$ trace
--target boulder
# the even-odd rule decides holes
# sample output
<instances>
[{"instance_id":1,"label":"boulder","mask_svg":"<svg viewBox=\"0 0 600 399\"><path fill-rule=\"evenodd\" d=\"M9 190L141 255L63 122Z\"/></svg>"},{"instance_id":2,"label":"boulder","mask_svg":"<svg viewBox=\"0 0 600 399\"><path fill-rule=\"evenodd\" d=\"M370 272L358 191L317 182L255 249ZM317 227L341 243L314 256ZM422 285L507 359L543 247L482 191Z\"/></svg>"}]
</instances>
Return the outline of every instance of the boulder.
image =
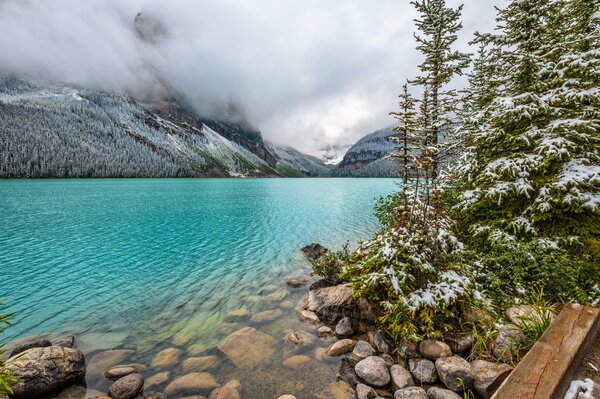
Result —
<instances>
[{"instance_id":1,"label":"boulder","mask_svg":"<svg viewBox=\"0 0 600 399\"><path fill-rule=\"evenodd\" d=\"M218 362L218 358L213 355L208 356L192 357L183 361L182 368L183 372L186 373L193 371L203 371L208 369L214 366Z\"/></svg>"},{"instance_id":2,"label":"boulder","mask_svg":"<svg viewBox=\"0 0 600 399\"><path fill-rule=\"evenodd\" d=\"M204 372L193 372L195 373L190 373L177 378L167 385L164 393L169 397L174 397L179 396L179 393L191 391L191 392L212 390L220 387L211 374Z\"/></svg>"},{"instance_id":3,"label":"boulder","mask_svg":"<svg viewBox=\"0 0 600 399\"><path fill-rule=\"evenodd\" d=\"M330 251L329 250L321 245L317 243L311 243L301 249L302 253L311 260L315 260L319 258L323 255Z\"/></svg>"},{"instance_id":4,"label":"boulder","mask_svg":"<svg viewBox=\"0 0 600 399\"><path fill-rule=\"evenodd\" d=\"M343 338L348 337L354 334L354 332L352 328L352 323L350 318L347 317L343 317L337 324L335 328L335 334L339 337Z\"/></svg>"},{"instance_id":5,"label":"boulder","mask_svg":"<svg viewBox=\"0 0 600 399\"><path fill-rule=\"evenodd\" d=\"M336 342L329 347L327 351L327 354L332 357L339 356L349 352L353 350L356 344L356 341L349 339L343 339Z\"/></svg>"},{"instance_id":6,"label":"boulder","mask_svg":"<svg viewBox=\"0 0 600 399\"><path fill-rule=\"evenodd\" d=\"M461 392L473 388L473 376L471 366L465 359L459 356L452 356L450 357L440 358L436 360L435 364L438 376L447 388L456 392Z\"/></svg>"},{"instance_id":7,"label":"boulder","mask_svg":"<svg viewBox=\"0 0 600 399\"><path fill-rule=\"evenodd\" d=\"M377 351L381 353L391 354L393 349L392 345L386 336L381 330L378 330L373 333L369 335L372 344Z\"/></svg>"},{"instance_id":8,"label":"boulder","mask_svg":"<svg viewBox=\"0 0 600 399\"><path fill-rule=\"evenodd\" d=\"M312 283L309 287L309 291L315 290L316 289L328 287L338 285L343 282L341 279L335 278L328 278L324 279L320 279Z\"/></svg>"},{"instance_id":9,"label":"boulder","mask_svg":"<svg viewBox=\"0 0 600 399\"><path fill-rule=\"evenodd\" d=\"M121 364L135 352L132 350L118 349L120 350L109 350L97 353L98 354L94 355L88 363L87 370L87 375L89 376L98 377L103 375L104 371L113 366Z\"/></svg>"},{"instance_id":10,"label":"boulder","mask_svg":"<svg viewBox=\"0 0 600 399\"><path fill-rule=\"evenodd\" d=\"M136 397L141 391L143 387L144 381L142 374L137 373L133 373L119 379L112 384L109 389L109 396L114 399L132 399Z\"/></svg>"},{"instance_id":11,"label":"boulder","mask_svg":"<svg viewBox=\"0 0 600 399\"><path fill-rule=\"evenodd\" d=\"M364 384L360 383L356 385L356 390L358 399L373 399L378 397L378 395L376 391L372 388Z\"/></svg>"},{"instance_id":12,"label":"boulder","mask_svg":"<svg viewBox=\"0 0 600 399\"><path fill-rule=\"evenodd\" d=\"M525 336L517 326L513 324L507 324L499 328L498 335L495 341L494 348L494 356L499 359L505 362L509 362L512 358L512 353L517 348L520 343L524 342Z\"/></svg>"},{"instance_id":13,"label":"boulder","mask_svg":"<svg viewBox=\"0 0 600 399\"><path fill-rule=\"evenodd\" d=\"M457 353L457 354L465 352L471 348L474 342L474 336L471 334L463 334L465 335L451 336L445 337L444 340L448 345L453 353Z\"/></svg>"},{"instance_id":14,"label":"boulder","mask_svg":"<svg viewBox=\"0 0 600 399\"><path fill-rule=\"evenodd\" d=\"M260 363L270 358L274 354L275 341L272 337L251 327L245 327L231 334L227 337L218 345L218 349L226 355L231 360L234 365L241 368L250 367Z\"/></svg>"},{"instance_id":15,"label":"boulder","mask_svg":"<svg viewBox=\"0 0 600 399\"><path fill-rule=\"evenodd\" d=\"M117 380L128 375L136 373L142 373L145 368L141 365L134 364L130 365L119 365L113 366L109 368L104 371L104 376L108 379L113 380Z\"/></svg>"},{"instance_id":16,"label":"boulder","mask_svg":"<svg viewBox=\"0 0 600 399\"><path fill-rule=\"evenodd\" d=\"M431 360L435 360L439 358L452 356L452 352L449 346L445 343L437 340L432 340L428 339L421 342L419 346L419 350L422 356L426 358Z\"/></svg>"},{"instance_id":17,"label":"boulder","mask_svg":"<svg viewBox=\"0 0 600 399\"><path fill-rule=\"evenodd\" d=\"M286 339L296 345L300 345L302 346L306 345L310 345L314 343L316 339L313 335L305 331L294 331L296 332L291 333L286 336Z\"/></svg>"},{"instance_id":18,"label":"boulder","mask_svg":"<svg viewBox=\"0 0 600 399\"><path fill-rule=\"evenodd\" d=\"M179 357L181 353L181 350L176 348L166 348L158 353L153 359L151 364L153 368L165 368L175 366L179 361Z\"/></svg>"},{"instance_id":19,"label":"boulder","mask_svg":"<svg viewBox=\"0 0 600 399\"><path fill-rule=\"evenodd\" d=\"M413 376L418 382L425 383L433 383L437 381L438 377L435 365L433 362L427 359L409 359L409 367L410 371Z\"/></svg>"},{"instance_id":20,"label":"boulder","mask_svg":"<svg viewBox=\"0 0 600 399\"><path fill-rule=\"evenodd\" d=\"M357 363L354 369L357 375L369 385L377 387L382 387L386 385L390 382L390 374L385 362L382 358L375 356L370 356Z\"/></svg>"},{"instance_id":21,"label":"boulder","mask_svg":"<svg viewBox=\"0 0 600 399\"><path fill-rule=\"evenodd\" d=\"M309 280L303 277L295 277L286 281L287 285L293 288L297 288L302 287L308 284Z\"/></svg>"},{"instance_id":22,"label":"boulder","mask_svg":"<svg viewBox=\"0 0 600 399\"><path fill-rule=\"evenodd\" d=\"M427 394L429 398L430 399L461 399L463 398L456 393L450 390L445 389L438 387L431 387L427 390Z\"/></svg>"},{"instance_id":23,"label":"boulder","mask_svg":"<svg viewBox=\"0 0 600 399\"><path fill-rule=\"evenodd\" d=\"M326 326L320 326L317 331L317 335L320 337L330 337L332 336L334 332L333 331L330 327Z\"/></svg>"},{"instance_id":24,"label":"boulder","mask_svg":"<svg viewBox=\"0 0 600 399\"><path fill-rule=\"evenodd\" d=\"M374 321L374 314L371 307L366 299L362 297L357 299L353 298L351 284L341 284L335 286L316 289L309 291L306 303L306 308L311 311L317 314L319 318L332 322L342 317L348 316L355 320Z\"/></svg>"},{"instance_id":25,"label":"boulder","mask_svg":"<svg viewBox=\"0 0 600 399\"><path fill-rule=\"evenodd\" d=\"M352 358L357 362L371 356L374 356L376 353L375 349L367 342L362 340L358 340L352 352Z\"/></svg>"},{"instance_id":26,"label":"boulder","mask_svg":"<svg viewBox=\"0 0 600 399\"><path fill-rule=\"evenodd\" d=\"M313 312L308 310L303 310L299 312L298 317L301 321L303 321L307 322L311 324L315 324L315 325L320 323L320 320L316 313Z\"/></svg>"},{"instance_id":27,"label":"boulder","mask_svg":"<svg viewBox=\"0 0 600 399\"><path fill-rule=\"evenodd\" d=\"M55 346L60 346L64 347L73 348L75 343L75 337L71 335L69 336L63 336L51 341L52 345Z\"/></svg>"},{"instance_id":28,"label":"boulder","mask_svg":"<svg viewBox=\"0 0 600 399\"><path fill-rule=\"evenodd\" d=\"M391 378L393 386L396 390L405 388L410 386L414 386L415 383L410 372L403 367L396 364L391 366L390 371Z\"/></svg>"},{"instance_id":29,"label":"boulder","mask_svg":"<svg viewBox=\"0 0 600 399\"><path fill-rule=\"evenodd\" d=\"M241 397L240 393L241 387L241 383L237 380L231 380L223 386L212 391L208 397L208 399L240 399Z\"/></svg>"},{"instance_id":30,"label":"boulder","mask_svg":"<svg viewBox=\"0 0 600 399\"><path fill-rule=\"evenodd\" d=\"M518 327L522 327L523 321L531 317L535 312L534 306L528 305L520 304L522 305L517 305L506 309L505 313L508 318L512 323Z\"/></svg>"},{"instance_id":31,"label":"boulder","mask_svg":"<svg viewBox=\"0 0 600 399\"><path fill-rule=\"evenodd\" d=\"M298 369L299 368L303 365L308 363L310 360L309 356L303 355L295 355L283 361L283 365L288 368L294 369Z\"/></svg>"},{"instance_id":32,"label":"boulder","mask_svg":"<svg viewBox=\"0 0 600 399\"><path fill-rule=\"evenodd\" d=\"M11 358L27 350L32 348L36 348L52 346L52 342L47 339L39 338L35 337L33 338L19 343L14 346L9 356Z\"/></svg>"},{"instance_id":33,"label":"boulder","mask_svg":"<svg viewBox=\"0 0 600 399\"><path fill-rule=\"evenodd\" d=\"M482 360L476 360L471 363L472 372L474 377L474 386L478 393L485 399L490 398L496 390L509 375L513 368L506 364L502 364L494 363Z\"/></svg>"},{"instance_id":34,"label":"boulder","mask_svg":"<svg viewBox=\"0 0 600 399\"><path fill-rule=\"evenodd\" d=\"M417 387L408 387L395 391L394 395L394 399L428 399L427 394L423 388Z\"/></svg>"},{"instance_id":35,"label":"boulder","mask_svg":"<svg viewBox=\"0 0 600 399\"><path fill-rule=\"evenodd\" d=\"M82 379L86 372L85 359L83 353L76 349L57 346L45 346L32 348L20 353L16 356L9 359L4 366L22 380L11 387L15 398L32 398L46 395L53 391L69 385Z\"/></svg>"}]
</instances>

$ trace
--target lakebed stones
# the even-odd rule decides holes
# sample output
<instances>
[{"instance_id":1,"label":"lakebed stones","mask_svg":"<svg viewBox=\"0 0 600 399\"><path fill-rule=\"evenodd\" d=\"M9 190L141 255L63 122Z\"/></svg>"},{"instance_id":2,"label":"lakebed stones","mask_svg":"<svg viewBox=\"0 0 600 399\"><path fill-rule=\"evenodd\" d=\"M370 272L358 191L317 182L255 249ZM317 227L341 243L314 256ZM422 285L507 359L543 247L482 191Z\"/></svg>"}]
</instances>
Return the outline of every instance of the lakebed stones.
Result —
<instances>
[{"instance_id":1,"label":"lakebed stones","mask_svg":"<svg viewBox=\"0 0 600 399\"><path fill-rule=\"evenodd\" d=\"M315 396L316 399L355 399L355 394L354 390L351 385L343 381L338 381L331 384L321 393L317 393Z\"/></svg>"},{"instance_id":2,"label":"lakebed stones","mask_svg":"<svg viewBox=\"0 0 600 399\"><path fill-rule=\"evenodd\" d=\"M283 361L283 365L288 368L294 369L298 369L299 368L303 365L309 363L310 359L308 356L304 355L295 355Z\"/></svg>"},{"instance_id":3,"label":"lakebed stones","mask_svg":"<svg viewBox=\"0 0 600 399\"><path fill-rule=\"evenodd\" d=\"M343 338L348 337L354 334L354 331L353 331L351 319L348 317L343 317L337 324L335 328L335 333L338 337L342 337Z\"/></svg>"},{"instance_id":4,"label":"lakebed stones","mask_svg":"<svg viewBox=\"0 0 600 399\"><path fill-rule=\"evenodd\" d=\"M176 396L184 392L192 392L213 390L220 387L211 374L204 372L193 372L195 373L190 373L177 378L167 385L164 393L169 397Z\"/></svg>"},{"instance_id":5,"label":"lakebed stones","mask_svg":"<svg viewBox=\"0 0 600 399\"><path fill-rule=\"evenodd\" d=\"M277 309L272 309L274 310L269 310L257 313L251 317L251 321L255 323L262 323L270 321L272 321L278 318L282 315L281 311Z\"/></svg>"},{"instance_id":6,"label":"lakebed stones","mask_svg":"<svg viewBox=\"0 0 600 399\"><path fill-rule=\"evenodd\" d=\"M240 399L241 397L240 392L241 388L241 384L239 380L231 380L223 386L212 391L208 397L208 399Z\"/></svg>"},{"instance_id":7,"label":"lakebed stones","mask_svg":"<svg viewBox=\"0 0 600 399\"><path fill-rule=\"evenodd\" d=\"M83 378L86 372L85 359L83 353L76 349L57 346L31 348L6 361L6 368L22 380L11 387L15 398L32 398L45 395L57 389L71 384Z\"/></svg>"},{"instance_id":8,"label":"lakebed stones","mask_svg":"<svg viewBox=\"0 0 600 399\"><path fill-rule=\"evenodd\" d=\"M287 335L286 339L296 345L300 345L302 346L306 345L310 345L314 343L316 339L313 335L305 331L299 331L301 330L293 332Z\"/></svg>"},{"instance_id":9,"label":"lakebed stones","mask_svg":"<svg viewBox=\"0 0 600 399\"><path fill-rule=\"evenodd\" d=\"M417 387L408 387L403 389L397 390L394 394L394 399L428 399L427 394L423 388Z\"/></svg>"},{"instance_id":10,"label":"lakebed stones","mask_svg":"<svg viewBox=\"0 0 600 399\"><path fill-rule=\"evenodd\" d=\"M419 346L419 351L422 355L424 357L431 360L435 360L439 358L452 356L452 352L449 346L445 343L440 341L427 339L421 342Z\"/></svg>"},{"instance_id":11,"label":"lakebed stones","mask_svg":"<svg viewBox=\"0 0 600 399\"><path fill-rule=\"evenodd\" d=\"M376 353L375 349L366 341L358 340L352 352L352 358L357 362L366 358L370 356L374 356Z\"/></svg>"},{"instance_id":12,"label":"lakebed stones","mask_svg":"<svg viewBox=\"0 0 600 399\"><path fill-rule=\"evenodd\" d=\"M316 289L309 292L306 298L306 309L311 311L317 314L319 318L332 322L346 316L351 317L356 320L374 321L374 314L366 299L362 298L354 299L351 284L342 284L334 286Z\"/></svg>"},{"instance_id":13,"label":"lakebed stones","mask_svg":"<svg viewBox=\"0 0 600 399\"><path fill-rule=\"evenodd\" d=\"M396 390L405 388L411 386L415 385L414 379L408 370L401 366L396 364L391 366L390 371L391 378L393 386Z\"/></svg>"},{"instance_id":14,"label":"lakebed stones","mask_svg":"<svg viewBox=\"0 0 600 399\"><path fill-rule=\"evenodd\" d=\"M336 342L329 347L327 351L327 354L332 357L339 356L349 352L353 350L356 344L356 341L349 339L343 339Z\"/></svg>"},{"instance_id":15,"label":"lakebed stones","mask_svg":"<svg viewBox=\"0 0 600 399\"><path fill-rule=\"evenodd\" d=\"M474 377L474 386L478 393L485 399L490 398L495 391L508 376L512 370L512 367L506 364L499 364L481 360L476 360L471 363L472 372Z\"/></svg>"},{"instance_id":16,"label":"lakebed stones","mask_svg":"<svg viewBox=\"0 0 600 399\"><path fill-rule=\"evenodd\" d=\"M144 384L144 380L142 374L137 373L133 373L119 379L110 386L109 391L109 396L114 399L132 399L136 397L140 393L142 389Z\"/></svg>"},{"instance_id":17,"label":"lakebed stones","mask_svg":"<svg viewBox=\"0 0 600 399\"><path fill-rule=\"evenodd\" d=\"M320 337L329 337L333 336L333 331L330 327L326 326L320 326L317 331L317 335Z\"/></svg>"},{"instance_id":18,"label":"lakebed stones","mask_svg":"<svg viewBox=\"0 0 600 399\"><path fill-rule=\"evenodd\" d=\"M75 344L75 337L71 335L67 336L63 336L51 341L52 345L55 346L60 346L69 348L73 348Z\"/></svg>"},{"instance_id":19,"label":"lakebed stones","mask_svg":"<svg viewBox=\"0 0 600 399\"><path fill-rule=\"evenodd\" d=\"M436 360L435 364L438 376L447 388L456 392L461 392L469 389L473 387L473 376L471 366L464 358L457 356L452 356L450 357L440 358Z\"/></svg>"},{"instance_id":20,"label":"lakebed stones","mask_svg":"<svg viewBox=\"0 0 600 399\"><path fill-rule=\"evenodd\" d=\"M317 243L312 243L302 248L301 249L302 253L310 259L315 260L319 258L323 255L329 252L329 250L321 245Z\"/></svg>"},{"instance_id":21,"label":"lakebed stones","mask_svg":"<svg viewBox=\"0 0 600 399\"><path fill-rule=\"evenodd\" d=\"M303 310L299 312L298 317L301 321L303 321L307 322L311 324L315 324L315 325L320 323L320 320L316 313L313 312L309 310Z\"/></svg>"},{"instance_id":22,"label":"lakebed stones","mask_svg":"<svg viewBox=\"0 0 600 399\"><path fill-rule=\"evenodd\" d=\"M303 277L295 277L287 280L286 283L289 286L293 288L299 288L304 286L308 284L309 280Z\"/></svg>"},{"instance_id":23,"label":"lakebed stones","mask_svg":"<svg viewBox=\"0 0 600 399\"><path fill-rule=\"evenodd\" d=\"M110 367L104 371L104 376L108 379L113 380L117 380L128 375L135 373L141 373L145 370L144 366L136 364L129 365L118 365Z\"/></svg>"},{"instance_id":24,"label":"lakebed stones","mask_svg":"<svg viewBox=\"0 0 600 399\"><path fill-rule=\"evenodd\" d=\"M438 377L436 368L434 363L427 359L409 359L409 367L410 371L413 376L418 382L425 383L433 383L437 381Z\"/></svg>"},{"instance_id":25,"label":"lakebed stones","mask_svg":"<svg viewBox=\"0 0 600 399\"><path fill-rule=\"evenodd\" d=\"M354 369L357 375L369 385L377 387L382 387L386 385L390 382L390 375L386 363L382 358L375 356L370 356L357 363Z\"/></svg>"},{"instance_id":26,"label":"lakebed stones","mask_svg":"<svg viewBox=\"0 0 600 399\"><path fill-rule=\"evenodd\" d=\"M225 316L225 319L230 320L237 320L242 319L248 316L249 312L247 308L242 307L240 308L229 311Z\"/></svg>"},{"instance_id":27,"label":"lakebed stones","mask_svg":"<svg viewBox=\"0 0 600 399\"><path fill-rule=\"evenodd\" d=\"M427 390L427 394L429 398L430 399L463 399L458 394L450 390L445 389L437 387L431 387Z\"/></svg>"},{"instance_id":28,"label":"lakebed stones","mask_svg":"<svg viewBox=\"0 0 600 399\"><path fill-rule=\"evenodd\" d=\"M494 356L502 361L507 362L511 360L513 351L517 348L517 346L525 340L525 336L517 326L513 324L506 324L508 325L501 326L498 331L498 335L495 342L494 349Z\"/></svg>"},{"instance_id":29,"label":"lakebed stones","mask_svg":"<svg viewBox=\"0 0 600 399\"><path fill-rule=\"evenodd\" d=\"M87 370L87 375L96 377L103 375L104 371L109 368L116 365L121 364L135 352L133 350L125 349L120 349L118 350L109 350L97 353L98 354L94 355L88 363Z\"/></svg>"},{"instance_id":30,"label":"lakebed stones","mask_svg":"<svg viewBox=\"0 0 600 399\"><path fill-rule=\"evenodd\" d=\"M145 383L147 387L149 387L161 385L169 381L170 377L170 372L168 371L163 371L165 372L160 372L153 375L147 379Z\"/></svg>"},{"instance_id":31,"label":"lakebed stones","mask_svg":"<svg viewBox=\"0 0 600 399\"><path fill-rule=\"evenodd\" d=\"M181 352L178 348L168 348L159 352L153 359L151 364L153 368L165 368L174 366L178 363Z\"/></svg>"},{"instance_id":32,"label":"lakebed stones","mask_svg":"<svg viewBox=\"0 0 600 399\"><path fill-rule=\"evenodd\" d=\"M264 361L272 356L274 352L275 342L274 338L251 327L245 327L231 334L227 337L218 345L218 349L226 355L231 360L234 365L241 368L253 366Z\"/></svg>"},{"instance_id":33,"label":"lakebed stones","mask_svg":"<svg viewBox=\"0 0 600 399\"><path fill-rule=\"evenodd\" d=\"M214 366L218 362L218 358L213 355L208 356L192 357L183 361L182 369L184 373L192 371L203 371L208 369Z\"/></svg>"}]
</instances>

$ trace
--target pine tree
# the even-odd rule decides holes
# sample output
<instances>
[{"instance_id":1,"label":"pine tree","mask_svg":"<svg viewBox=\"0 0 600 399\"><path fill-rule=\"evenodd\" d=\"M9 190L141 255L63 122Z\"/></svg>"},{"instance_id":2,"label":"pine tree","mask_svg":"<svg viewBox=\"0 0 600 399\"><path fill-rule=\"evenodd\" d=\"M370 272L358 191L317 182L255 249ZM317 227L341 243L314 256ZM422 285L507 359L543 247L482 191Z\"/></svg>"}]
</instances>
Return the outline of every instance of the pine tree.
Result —
<instances>
[{"instance_id":1,"label":"pine tree","mask_svg":"<svg viewBox=\"0 0 600 399\"><path fill-rule=\"evenodd\" d=\"M463 6L453 9L446 6L445 0L422 0L411 2L421 14L420 18L415 20L416 25L421 34L414 34L418 44L417 49L424 54L425 59L419 68L423 75L417 77L413 82L426 88L430 103L428 107L427 123L424 127L425 145L432 150L433 179L437 176L439 167L439 154L438 143L442 128L451 122L451 114L455 109L458 99L456 91L447 89L447 85L453 77L462 73L469 63L469 55L451 49L457 38L457 32L463 27L460 19Z\"/></svg>"},{"instance_id":2,"label":"pine tree","mask_svg":"<svg viewBox=\"0 0 600 399\"><path fill-rule=\"evenodd\" d=\"M398 124L394 127L394 131L398 133L397 139L399 143L399 147L392 153L392 157L396 159L402 166L402 170L401 174L403 183L403 189L406 190L408 186L409 173L409 169L416 139L417 115L415 108L417 101L413 98L408 89L408 83L404 83L402 93L399 97L399 111L390 113L398 120Z\"/></svg>"}]
</instances>

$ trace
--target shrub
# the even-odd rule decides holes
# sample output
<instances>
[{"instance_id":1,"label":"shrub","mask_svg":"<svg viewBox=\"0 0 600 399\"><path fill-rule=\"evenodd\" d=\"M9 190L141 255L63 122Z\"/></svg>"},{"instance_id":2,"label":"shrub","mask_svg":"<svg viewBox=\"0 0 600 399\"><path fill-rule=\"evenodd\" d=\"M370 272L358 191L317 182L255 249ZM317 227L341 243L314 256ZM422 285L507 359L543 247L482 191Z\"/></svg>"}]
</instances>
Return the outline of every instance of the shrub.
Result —
<instances>
[{"instance_id":1,"label":"shrub","mask_svg":"<svg viewBox=\"0 0 600 399\"><path fill-rule=\"evenodd\" d=\"M3 358L0 358L0 394L10 395L13 393L11 387L13 385L19 381L19 379L11 374L10 370L6 369ZM0 301L0 333L4 331L7 327L11 326L11 322L12 314L7 314L2 312L4 304ZM0 355L3 351L0 344Z\"/></svg>"}]
</instances>

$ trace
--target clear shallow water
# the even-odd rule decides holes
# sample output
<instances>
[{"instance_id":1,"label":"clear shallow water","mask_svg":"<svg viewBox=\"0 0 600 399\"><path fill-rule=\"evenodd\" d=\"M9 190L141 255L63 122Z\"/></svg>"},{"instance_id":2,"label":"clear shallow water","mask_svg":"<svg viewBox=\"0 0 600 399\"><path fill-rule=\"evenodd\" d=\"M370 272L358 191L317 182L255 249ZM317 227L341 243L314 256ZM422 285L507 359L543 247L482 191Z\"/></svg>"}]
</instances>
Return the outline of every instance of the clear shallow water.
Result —
<instances>
[{"instance_id":1,"label":"clear shallow water","mask_svg":"<svg viewBox=\"0 0 600 399\"><path fill-rule=\"evenodd\" d=\"M88 360L101 350L123 348L135 350L122 361L138 361L149 365L154 355L163 348L176 347L182 351L178 364L193 354L199 343L207 349L200 356L216 353L214 347L227 334L249 325L274 336L278 346L274 359L256 370L239 370L223 359L210 371L221 384L232 378L242 379L244 398L270 397L286 387L286 382L302 381L304 373L314 374L315 367L321 367L323 381L287 388L307 397L322 384L333 381L339 365L333 360L319 361L311 358L311 364L302 370L285 370L271 365L296 352L282 343L286 333L297 328L311 331L314 327L296 321L294 308L306 291L285 288L285 280L293 275L308 275L309 265L298 249L313 241L337 249L347 240L355 243L371 235L378 227L372 211L376 198L393 192L398 186L390 179L107 179L103 180L34 180L0 181L0 298L11 305L8 310L16 313L16 325L5 332L2 339L14 339L42 333L74 333ZM260 310L281 309L281 316L270 322L253 322L250 317ZM107 382L98 376L88 375L88 388L106 391ZM242 307L250 311L247 317L230 321L225 313ZM174 376L185 373L179 364L165 368ZM328 342L318 342L310 350L327 346ZM165 369L150 369L146 376Z\"/></svg>"}]
</instances>

